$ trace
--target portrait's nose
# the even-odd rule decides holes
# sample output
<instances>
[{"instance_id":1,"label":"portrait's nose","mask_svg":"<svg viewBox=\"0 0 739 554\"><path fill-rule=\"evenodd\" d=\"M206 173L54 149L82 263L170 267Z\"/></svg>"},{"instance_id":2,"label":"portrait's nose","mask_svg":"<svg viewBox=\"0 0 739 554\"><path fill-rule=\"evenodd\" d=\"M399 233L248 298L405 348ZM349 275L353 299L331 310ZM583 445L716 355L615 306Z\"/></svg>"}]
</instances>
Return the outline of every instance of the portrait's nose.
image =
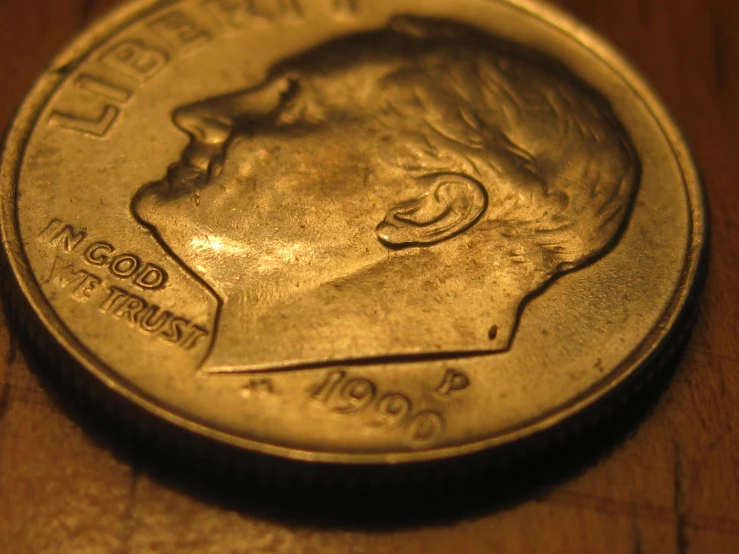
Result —
<instances>
[{"instance_id":1,"label":"portrait's nose","mask_svg":"<svg viewBox=\"0 0 739 554\"><path fill-rule=\"evenodd\" d=\"M297 77L284 74L273 78L258 86L236 93L218 97L177 109L174 114L174 121L178 127L192 136L195 140L208 144L219 144L226 141L233 127L234 120L247 121L251 120L258 121L274 114L297 87Z\"/></svg>"}]
</instances>

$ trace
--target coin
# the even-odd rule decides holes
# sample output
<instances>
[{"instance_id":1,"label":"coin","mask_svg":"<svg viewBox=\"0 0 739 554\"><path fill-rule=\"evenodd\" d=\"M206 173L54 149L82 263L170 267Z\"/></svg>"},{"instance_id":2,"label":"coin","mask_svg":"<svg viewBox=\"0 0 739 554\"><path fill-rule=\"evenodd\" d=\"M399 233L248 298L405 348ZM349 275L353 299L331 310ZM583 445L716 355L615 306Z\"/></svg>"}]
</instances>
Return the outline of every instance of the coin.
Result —
<instances>
[{"instance_id":1,"label":"coin","mask_svg":"<svg viewBox=\"0 0 739 554\"><path fill-rule=\"evenodd\" d=\"M683 139L652 90L610 45L557 9L525 0L372 0L185 0L173 4L142 0L121 9L77 39L37 82L9 131L2 160L2 227L5 252L30 324L43 330L40 347L64 351L80 371L113 392L122 402L190 434L245 451L293 460L341 464L395 464L446 459L534 440L601 413L645 378L684 327L699 280L707 227L701 184Z\"/></svg>"}]
</instances>

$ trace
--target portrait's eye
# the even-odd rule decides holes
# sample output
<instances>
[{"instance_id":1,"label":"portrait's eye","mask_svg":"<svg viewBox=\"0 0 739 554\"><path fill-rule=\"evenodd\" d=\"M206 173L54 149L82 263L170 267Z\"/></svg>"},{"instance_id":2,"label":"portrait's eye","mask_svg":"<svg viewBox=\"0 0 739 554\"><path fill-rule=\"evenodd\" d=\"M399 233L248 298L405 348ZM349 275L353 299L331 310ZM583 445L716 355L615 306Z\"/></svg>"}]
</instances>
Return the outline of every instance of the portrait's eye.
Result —
<instances>
[{"instance_id":1,"label":"portrait's eye","mask_svg":"<svg viewBox=\"0 0 739 554\"><path fill-rule=\"evenodd\" d=\"M286 126L295 125L304 119L306 108L305 102L299 97L293 97L289 102L283 105L282 108L276 116L275 123L279 125Z\"/></svg>"},{"instance_id":2,"label":"portrait's eye","mask_svg":"<svg viewBox=\"0 0 739 554\"><path fill-rule=\"evenodd\" d=\"M523 170L536 176L538 172L537 167L533 158L526 156L517 156L515 163Z\"/></svg>"},{"instance_id":3,"label":"portrait's eye","mask_svg":"<svg viewBox=\"0 0 739 554\"><path fill-rule=\"evenodd\" d=\"M279 125L290 125L294 124L300 120L305 110L304 93L303 88L300 81L296 76L288 80L286 88L281 94L280 103L275 114L274 122Z\"/></svg>"}]
</instances>

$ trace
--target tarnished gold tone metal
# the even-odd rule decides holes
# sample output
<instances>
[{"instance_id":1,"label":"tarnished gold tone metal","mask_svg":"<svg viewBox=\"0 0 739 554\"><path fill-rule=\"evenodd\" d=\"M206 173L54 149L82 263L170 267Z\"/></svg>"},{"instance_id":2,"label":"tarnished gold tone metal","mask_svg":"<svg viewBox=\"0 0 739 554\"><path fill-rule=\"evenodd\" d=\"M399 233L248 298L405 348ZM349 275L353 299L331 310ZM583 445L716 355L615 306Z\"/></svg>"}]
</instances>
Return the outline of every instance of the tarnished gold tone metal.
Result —
<instances>
[{"instance_id":1,"label":"tarnished gold tone metal","mask_svg":"<svg viewBox=\"0 0 739 554\"><path fill-rule=\"evenodd\" d=\"M13 273L35 317L86 371L128 400L184 429L246 450L294 459L346 464L393 463L440 459L510 444L546 432L592 408L637 376L647 360L664 349L692 294L703 250L706 223L700 184L683 140L649 87L607 44L554 8L527 0L188 0L160 2L145 0L117 12L76 41L37 83L7 137L2 168L3 240Z\"/></svg>"}]
</instances>

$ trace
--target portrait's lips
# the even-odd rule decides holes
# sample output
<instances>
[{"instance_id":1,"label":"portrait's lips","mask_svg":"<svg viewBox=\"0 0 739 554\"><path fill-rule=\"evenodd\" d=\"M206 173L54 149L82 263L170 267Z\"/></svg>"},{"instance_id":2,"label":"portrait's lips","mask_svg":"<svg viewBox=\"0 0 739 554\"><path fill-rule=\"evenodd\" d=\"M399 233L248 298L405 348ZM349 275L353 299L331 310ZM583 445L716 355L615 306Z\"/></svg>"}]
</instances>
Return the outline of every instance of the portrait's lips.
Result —
<instances>
[{"instance_id":1,"label":"portrait's lips","mask_svg":"<svg viewBox=\"0 0 739 554\"><path fill-rule=\"evenodd\" d=\"M201 188L207 184L208 178L207 172L182 160L170 166L166 176L162 183L164 187L163 194L170 196L180 196L184 194L189 194Z\"/></svg>"},{"instance_id":2,"label":"portrait's lips","mask_svg":"<svg viewBox=\"0 0 739 554\"><path fill-rule=\"evenodd\" d=\"M153 225L157 209L162 201L161 189L165 189L169 186L167 182L163 180L150 183L141 187L134 197L131 203L131 210L135 217L142 223L147 226Z\"/></svg>"},{"instance_id":3,"label":"portrait's lips","mask_svg":"<svg viewBox=\"0 0 739 554\"><path fill-rule=\"evenodd\" d=\"M193 194L208 184L208 172L196 167L183 158L179 161L169 166L167 173L163 179L144 185L137 193L132 201L131 208L136 217L144 224L152 225L158 211L162 206L171 201Z\"/></svg>"}]
</instances>

